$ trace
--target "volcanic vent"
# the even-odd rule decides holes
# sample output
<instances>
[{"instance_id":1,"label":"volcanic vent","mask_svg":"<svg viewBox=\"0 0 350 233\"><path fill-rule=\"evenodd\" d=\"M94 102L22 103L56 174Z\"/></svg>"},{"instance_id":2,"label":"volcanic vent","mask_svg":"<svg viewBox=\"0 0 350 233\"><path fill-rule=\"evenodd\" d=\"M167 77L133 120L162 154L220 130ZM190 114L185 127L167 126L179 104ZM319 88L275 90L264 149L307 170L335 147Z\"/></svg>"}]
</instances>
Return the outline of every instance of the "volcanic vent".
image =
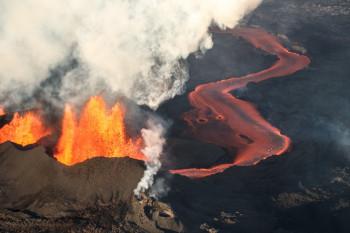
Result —
<instances>
[{"instance_id":1,"label":"volcanic vent","mask_svg":"<svg viewBox=\"0 0 350 233\"><path fill-rule=\"evenodd\" d=\"M118 101L111 105L107 104L102 96L93 96L87 100L80 110L72 105L67 104L62 111L59 127L48 123L42 111L38 110L10 114L4 109L1 117L3 122L0 129L0 183L3 190L0 194L0 208L19 210L25 210L47 218L57 219L91 215L87 218L95 219L99 211L105 211L103 218L115 218L121 221L128 220L151 232L159 232L158 225L165 229L181 231L182 225L178 223L172 211L166 204L155 201L140 193L148 188L150 176L144 176L145 167L144 160L148 164L147 155L153 155L152 159L157 159L158 154L152 151L153 141L148 139L145 144L143 137L151 133L158 140L159 135L151 129L135 130L143 133L132 137L127 128L126 117L128 111L126 105L122 101ZM149 218L145 212L146 208L151 208L161 216L155 218ZM172 213L171 215L162 216L162 211ZM138 200L134 196L137 187ZM160 154L162 148L157 146ZM137 230L135 225L131 230Z\"/></svg>"},{"instance_id":2,"label":"volcanic vent","mask_svg":"<svg viewBox=\"0 0 350 233\"><path fill-rule=\"evenodd\" d=\"M39 111L30 111L22 113L14 113L12 119L0 129L0 144L9 141L22 146L26 146L38 143L45 137L51 137L56 134L59 134L57 142L53 149L55 158L60 162L67 165L72 165L98 156L111 157L128 157L140 160L144 160L145 158L141 151L143 144L141 137L138 136L133 139L127 134L125 123L125 108L119 101L110 108L107 105L102 96L94 96L89 99L83 107L80 113L72 106L68 104L65 106L62 120L60 123L61 127L53 127L47 126ZM54 131L58 128L58 132Z\"/></svg>"},{"instance_id":3,"label":"volcanic vent","mask_svg":"<svg viewBox=\"0 0 350 233\"><path fill-rule=\"evenodd\" d=\"M21 114L17 112L13 114L13 118L9 123L4 125L0 130L0 144L5 142L10 141L22 146L26 146L37 143L40 139L51 134L50 130L45 127L42 119L39 113L34 111L30 111L25 113ZM5 115L5 110L3 110L3 115Z\"/></svg>"},{"instance_id":4,"label":"volcanic vent","mask_svg":"<svg viewBox=\"0 0 350 233\"><path fill-rule=\"evenodd\" d=\"M5 208L26 209L41 215L57 217L68 215L70 211L78 211L94 206L98 202L118 206L119 212L123 211L122 205L131 199L136 186L143 175L144 166L142 161L137 161L144 158L141 151L142 145L141 137L130 138L127 133L125 122L126 109L119 102L109 108L102 97L96 96L89 99L78 114L78 109L73 110L73 106L66 105L61 122L61 127L55 127L47 123L41 111L36 110L5 115L1 117L6 120L0 130L0 166L2 191L0 197L0 207ZM56 141L53 148L46 148L50 141ZM92 158L101 156L108 157L120 157L117 159ZM49 157L46 151L53 151L54 158ZM125 157L137 158L137 160Z\"/></svg>"},{"instance_id":5,"label":"volcanic vent","mask_svg":"<svg viewBox=\"0 0 350 233\"><path fill-rule=\"evenodd\" d=\"M141 152L142 144L142 140L139 136L132 140L127 134L125 124L125 109L121 103L117 103L110 109L108 109L102 97L95 96L91 98L86 104L78 119L72 107L68 105L65 107L61 135L59 139L55 156L59 161L65 164L70 165L81 162L94 156L101 155L108 157L120 157L127 156L131 158L142 160L144 156Z\"/></svg>"}]
</instances>

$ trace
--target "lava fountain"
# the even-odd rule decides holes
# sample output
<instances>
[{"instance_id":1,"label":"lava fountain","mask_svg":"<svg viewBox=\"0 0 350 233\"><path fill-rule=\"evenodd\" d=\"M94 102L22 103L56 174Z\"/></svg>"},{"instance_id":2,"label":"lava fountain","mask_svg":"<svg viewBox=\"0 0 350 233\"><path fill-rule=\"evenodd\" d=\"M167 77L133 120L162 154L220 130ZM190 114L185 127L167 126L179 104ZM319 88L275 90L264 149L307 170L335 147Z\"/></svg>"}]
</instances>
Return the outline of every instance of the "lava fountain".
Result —
<instances>
[{"instance_id":1,"label":"lava fountain","mask_svg":"<svg viewBox=\"0 0 350 233\"><path fill-rule=\"evenodd\" d=\"M78 120L73 108L69 105L66 105L62 125L62 132L58 142L57 149L55 156L58 161L67 165L72 165L97 156L112 157L122 157L127 156L136 159L143 160L144 156L140 151L143 142L141 138L137 138L133 140L127 136L124 121L125 111L123 107L120 103L115 104L111 109L108 109L103 98L97 96L91 98L84 107Z\"/></svg>"},{"instance_id":2,"label":"lava fountain","mask_svg":"<svg viewBox=\"0 0 350 233\"><path fill-rule=\"evenodd\" d=\"M5 142L10 141L17 144L22 146L26 146L37 143L40 139L51 134L51 130L45 127L39 113L32 111L25 113L21 115L20 113L15 113L11 122L3 126L0 130L0 144Z\"/></svg>"},{"instance_id":3,"label":"lava fountain","mask_svg":"<svg viewBox=\"0 0 350 233\"><path fill-rule=\"evenodd\" d=\"M65 106L59 138L55 150L54 157L60 162L67 165L73 165L91 158L100 156L107 157L128 157L140 160L145 160L145 156L141 152L143 145L143 141L140 135L134 139L128 136L125 124L125 107L120 103L116 103L113 107L109 108L103 98L99 96L95 96L90 98L84 106L79 115L79 118L73 107L68 104ZM34 111L30 111L23 114L15 113L12 120L7 124L0 128L0 144L5 142L10 141L19 145L25 146L37 143L44 137L55 134L56 135L55 129L60 127L53 127L53 129L46 128L44 122L39 113Z\"/></svg>"},{"instance_id":4,"label":"lava fountain","mask_svg":"<svg viewBox=\"0 0 350 233\"><path fill-rule=\"evenodd\" d=\"M233 77L220 81L197 86L195 90L189 94L189 102L195 109L184 114L184 119L192 128L195 137L202 140L225 148L230 151L234 148L236 152L232 163L227 163L218 165L208 168L194 168L171 170L170 172L174 174L178 174L194 178L200 178L223 172L225 170L233 166L244 166L253 165L264 159L273 155L280 155L287 151L291 142L289 138L281 134L280 130L274 127L266 121L252 104L234 97L230 92L245 87L248 83L259 82L269 79L290 75L308 66L310 62L309 58L289 51L281 45L277 38L261 29L255 28L240 28L225 31L220 33L230 33L234 36L240 37L246 40L256 47L268 53L278 57L278 61L271 67L260 72L249 74L239 78Z\"/></svg>"},{"instance_id":5,"label":"lava fountain","mask_svg":"<svg viewBox=\"0 0 350 233\"><path fill-rule=\"evenodd\" d=\"M0 116L4 116L6 113L3 107L0 106Z\"/></svg>"}]
</instances>

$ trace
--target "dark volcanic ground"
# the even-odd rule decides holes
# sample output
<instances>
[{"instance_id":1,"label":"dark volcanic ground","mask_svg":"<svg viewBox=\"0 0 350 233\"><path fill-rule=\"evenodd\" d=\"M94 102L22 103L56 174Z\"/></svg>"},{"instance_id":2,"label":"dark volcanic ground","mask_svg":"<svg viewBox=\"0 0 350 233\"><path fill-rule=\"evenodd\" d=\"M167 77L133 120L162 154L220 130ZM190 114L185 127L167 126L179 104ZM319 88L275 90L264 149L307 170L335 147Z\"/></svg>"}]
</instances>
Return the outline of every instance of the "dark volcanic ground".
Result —
<instances>
[{"instance_id":1,"label":"dark volcanic ground","mask_svg":"<svg viewBox=\"0 0 350 233\"><path fill-rule=\"evenodd\" d=\"M178 176L166 177L171 190L164 200L172 205L178 215L190 232L246 232L250 233L277 232L291 233L330 232L350 232L350 96L350 69L348 65L350 60L350 0L329 0L273 0L265 2L242 23L251 26L259 26L279 36L288 48L303 51L303 46L312 62L309 68L290 76L250 85L245 89L235 93L243 99L253 102L267 119L293 140L292 151L280 157L271 158L254 167L238 167L230 169L221 174L199 180L192 180ZM273 64L275 58L255 49L245 41L226 35L214 35L215 47L199 59L193 56L189 59L191 79L188 85L189 92L198 84L222 79L229 76L237 76L261 70ZM223 150L212 145L201 144L194 141L186 132L186 125L181 120L181 114L190 108L185 94L165 104L159 111L164 115L174 119L172 138L181 138L189 141L180 143L177 139L170 140L169 149L172 153L165 161L166 166L179 168L191 166L203 167L229 159Z\"/></svg>"}]
</instances>

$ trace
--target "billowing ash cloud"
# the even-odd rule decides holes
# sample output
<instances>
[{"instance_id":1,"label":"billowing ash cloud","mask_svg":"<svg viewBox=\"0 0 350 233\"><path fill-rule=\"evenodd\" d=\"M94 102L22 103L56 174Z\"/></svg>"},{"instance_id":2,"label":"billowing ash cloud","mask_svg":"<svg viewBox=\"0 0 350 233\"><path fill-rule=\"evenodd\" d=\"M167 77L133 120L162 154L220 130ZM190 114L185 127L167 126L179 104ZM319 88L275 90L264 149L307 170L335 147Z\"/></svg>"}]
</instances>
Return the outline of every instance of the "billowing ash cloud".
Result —
<instances>
[{"instance_id":1,"label":"billowing ash cloud","mask_svg":"<svg viewBox=\"0 0 350 233\"><path fill-rule=\"evenodd\" d=\"M68 93L94 90L96 86L105 86L128 97L139 104L144 104L154 109L162 102L181 92L188 77L187 71L183 61L191 53L198 50L206 50L212 46L212 42L207 30L211 24L215 23L222 27L232 27L241 19L243 15L257 6L261 0L104 0L61 0L57 1L37 0L0 0L0 100L15 101L22 96L29 96L38 88L39 84L49 76L50 71L72 59L78 62L77 70L73 74L83 76L78 79L83 81L69 86L72 73L64 77L63 94Z\"/></svg>"}]
</instances>

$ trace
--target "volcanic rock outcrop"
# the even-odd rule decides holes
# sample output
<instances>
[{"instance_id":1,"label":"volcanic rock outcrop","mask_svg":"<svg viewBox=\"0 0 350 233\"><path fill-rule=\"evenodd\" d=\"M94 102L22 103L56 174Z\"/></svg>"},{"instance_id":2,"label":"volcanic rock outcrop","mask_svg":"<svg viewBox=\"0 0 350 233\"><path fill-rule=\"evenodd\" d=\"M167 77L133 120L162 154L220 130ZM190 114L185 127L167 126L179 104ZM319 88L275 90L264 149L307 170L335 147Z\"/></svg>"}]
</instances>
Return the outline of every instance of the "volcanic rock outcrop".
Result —
<instances>
[{"instance_id":1,"label":"volcanic rock outcrop","mask_svg":"<svg viewBox=\"0 0 350 233\"><path fill-rule=\"evenodd\" d=\"M0 145L0 217L3 221L0 225L0 232L80 232L84 230L91 232L144 232L144 228L151 232L163 232L162 229L181 230L181 225L176 222L174 214L168 215L163 213L172 213L170 207L164 208L165 204L154 201L150 202L145 196L141 202L133 197L133 191L143 175L144 169L143 162L127 158L95 158L70 167L63 165L47 155L43 147L37 146L30 148L23 148L9 142ZM146 225L142 219L147 211L146 205L163 218L149 218Z\"/></svg>"},{"instance_id":2,"label":"volcanic rock outcrop","mask_svg":"<svg viewBox=\"0 0 350 233\"><path fill-rule=\"evenodd\" d=\"M119 159L110 159L98 158L70 167L62 165L46 155L44 148L38 147L23 151L18 149L14 144L9 143L5 143L0 146L0 182L1 186L0 201L0 207L14 209L24 209L35 212L40 215L56 217L67 215L67 211L78 210L94 205L97 203L101 205L108 204L112 204L119 205L126 202L131 198L133 190L143 175L143 167L142 162L125 158Z\"/></svg>"}]
</instances>

